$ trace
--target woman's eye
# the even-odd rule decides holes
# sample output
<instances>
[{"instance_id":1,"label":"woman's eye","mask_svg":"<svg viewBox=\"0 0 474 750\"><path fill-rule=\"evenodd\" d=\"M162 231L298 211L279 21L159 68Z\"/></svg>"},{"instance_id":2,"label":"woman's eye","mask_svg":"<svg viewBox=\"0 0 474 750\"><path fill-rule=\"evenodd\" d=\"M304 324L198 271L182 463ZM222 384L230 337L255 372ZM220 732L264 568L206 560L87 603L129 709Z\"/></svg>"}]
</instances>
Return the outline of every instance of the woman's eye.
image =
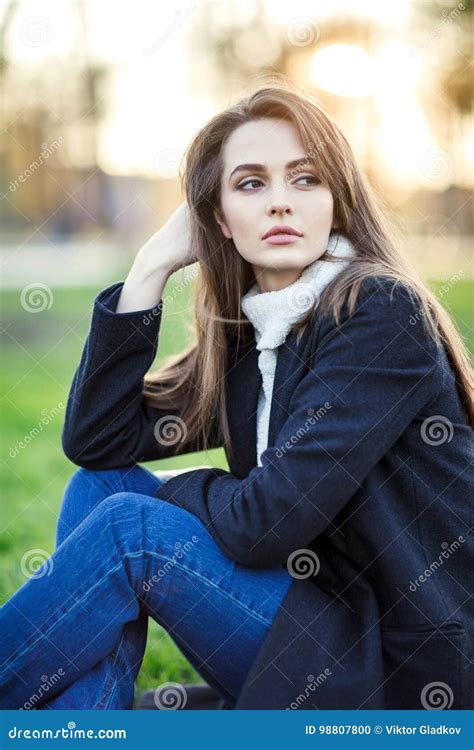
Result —
<instances>
[{"instance_id":1,"label":"woman's eye","mask_svg":"<svg viewBox=\"0 0 474 750\"><path fill-rule=\"evenodd\" d=\"M236 190L241 190L248 191L262 184L261 180L257 178L251 178L244 181L237 186ZM311 181L306 183L307 186L319 184L320 180L316 177L312 175L303 175L296 179L294 183L300 183L301 180Z\"/></svg>"},{"instance_id":2,"label":"woman's eye","mask_svg":"<svg viewBox=\"0 0 474 750\"><path fill-rule=\"evenodd\" d=\"M237 186L237 190L247 189L245 188L248 186L254 184L254 183L261 184L261 180L254 178L244 181Z\"/></svg>"},{"instance_id":3,"label":"woman's eye","mask_svg":"<svg viewBox=\"0 0 474 750\"><path fill-rule=\"evenodd\" d=\"M296 182L300 182L300 180L308 180L312 181L308 184L317 184L321 181L319 179L312 175L304 175L296 180Z\"/></svg>"}]
</instances>

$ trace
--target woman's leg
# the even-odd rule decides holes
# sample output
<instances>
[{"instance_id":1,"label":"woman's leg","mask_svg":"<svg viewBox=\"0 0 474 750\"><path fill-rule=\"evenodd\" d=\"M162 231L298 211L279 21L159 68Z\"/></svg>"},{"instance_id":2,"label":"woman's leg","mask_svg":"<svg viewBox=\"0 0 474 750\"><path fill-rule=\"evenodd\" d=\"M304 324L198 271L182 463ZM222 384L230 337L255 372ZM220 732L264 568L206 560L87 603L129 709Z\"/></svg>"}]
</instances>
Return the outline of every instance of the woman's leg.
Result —
<instances>
[{"instance_id":1,"label":"woman's leg","mask_svg":"<svg viewBox=\"0 0 474 750\"><path fill-rule=\"evenodd\" d=\"M125 709L133 707L134 684L143 659L146 645L148 617L141 615L138 619L125 625L119 642L110 654L100 661L88 672L51 700L37 706L42 710L58 710L88 708L93 709ZM151 472L138 465L130 468L94 471L81 468L70 477L65 489L57 524L56 546L59 547L84 518L107 497L118 492L133 491L154 496L156 490L162 481Z\"/></svg>"},{"instance_id":2,"label":"woman's leg","mask_svg":"<svg viewBox=\"0 0 474 750\"><path fill-rule=\"evenodd\" d=\"M25 704L41 683L41 675L62 671L61 684L52 685L49 696L55 695L89 671L115 648L126 624L146 613L166 628L172 637L194 655L196 667L212 673L225 694L235 698L277 610L293 580L282 566L268 571L246 569L231 562L216 544L199 519L180 508L143 494L120 492L105 499L76 528L46 563L48 575L31 579L0 609L0 628L5 637L0 643L0 708L19 708Z\"/></svg>"}]
</instances>

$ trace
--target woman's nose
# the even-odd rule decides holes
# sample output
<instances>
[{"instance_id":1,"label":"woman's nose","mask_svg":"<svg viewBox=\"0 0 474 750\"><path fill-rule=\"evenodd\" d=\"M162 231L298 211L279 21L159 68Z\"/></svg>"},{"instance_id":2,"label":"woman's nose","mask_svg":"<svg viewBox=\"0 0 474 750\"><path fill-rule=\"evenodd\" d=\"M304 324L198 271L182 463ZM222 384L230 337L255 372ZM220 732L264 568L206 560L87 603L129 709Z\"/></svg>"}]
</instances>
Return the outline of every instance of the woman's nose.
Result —
<instances>
[{"instance_id":1,"label":"woman's nose","mask_svg":"<svg viewBox=\"0 0 474 750\"><path fill-rule=\"evenodd\" d=\"M292 212L291 206L286 203L273 203L270 207L269 214L273 216L278 214L279 215L290 215Z\"/></svg>"}]
</instances>

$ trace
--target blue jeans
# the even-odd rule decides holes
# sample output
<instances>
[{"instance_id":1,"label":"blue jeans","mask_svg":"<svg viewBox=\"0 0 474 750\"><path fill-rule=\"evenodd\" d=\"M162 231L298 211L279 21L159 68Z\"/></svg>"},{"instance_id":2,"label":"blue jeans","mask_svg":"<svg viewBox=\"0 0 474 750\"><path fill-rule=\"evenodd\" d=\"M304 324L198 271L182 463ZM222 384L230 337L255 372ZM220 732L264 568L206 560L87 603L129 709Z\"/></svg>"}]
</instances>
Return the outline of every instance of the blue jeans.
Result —
<instances>
[{"instance_id":1,"label":"blue jeans","mask_svg":"<svg viewBox=\"0 0 474 750\"><path fill-rule=\"evenodd\" d=\"M81 468L70 477L64 494L57 529L57 550L0 609L0 709L129 709L133 707L134 683L144 656L149 616L165 628L187 659L230 705L235 701L253 661L293 579L283 566L266 570L245 568L229 559L196 516L153 495L162 481L151 472L136 464L133 468L96 471ZM163 705L169 699L163 686Z\"/></svg>"}]
</instances>

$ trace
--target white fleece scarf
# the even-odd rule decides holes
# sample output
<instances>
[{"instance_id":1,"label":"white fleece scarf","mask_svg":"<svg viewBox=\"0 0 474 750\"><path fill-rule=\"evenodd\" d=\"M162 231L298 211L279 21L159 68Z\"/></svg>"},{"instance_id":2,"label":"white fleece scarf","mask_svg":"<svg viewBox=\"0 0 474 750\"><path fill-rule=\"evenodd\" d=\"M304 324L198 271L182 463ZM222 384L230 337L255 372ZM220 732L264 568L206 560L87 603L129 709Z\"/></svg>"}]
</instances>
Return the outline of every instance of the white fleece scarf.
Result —
<instances>
[{"instance_id":1,"label":"white fleece scarf","mask_svg":"<svg viewBox=\"0 0 474 750\"><path fill-rule=\"evenodd\" d=\"M349 263L355 253L352 242L334 231L330 236L326 251L344 259L338 261L316 260L306 267L296 281L278 291L260 292L256 282L241 299L241 307L245 315L252 323L255 330L256 348L260 353L258 359L258 366L262 376L262 385L259 395L257 411L257 464L261 466L260 456L267 446L271 403L277 356L277 348L283 344L292 326L312 307L324 289Z\"/></svg>"}]
</instances>

